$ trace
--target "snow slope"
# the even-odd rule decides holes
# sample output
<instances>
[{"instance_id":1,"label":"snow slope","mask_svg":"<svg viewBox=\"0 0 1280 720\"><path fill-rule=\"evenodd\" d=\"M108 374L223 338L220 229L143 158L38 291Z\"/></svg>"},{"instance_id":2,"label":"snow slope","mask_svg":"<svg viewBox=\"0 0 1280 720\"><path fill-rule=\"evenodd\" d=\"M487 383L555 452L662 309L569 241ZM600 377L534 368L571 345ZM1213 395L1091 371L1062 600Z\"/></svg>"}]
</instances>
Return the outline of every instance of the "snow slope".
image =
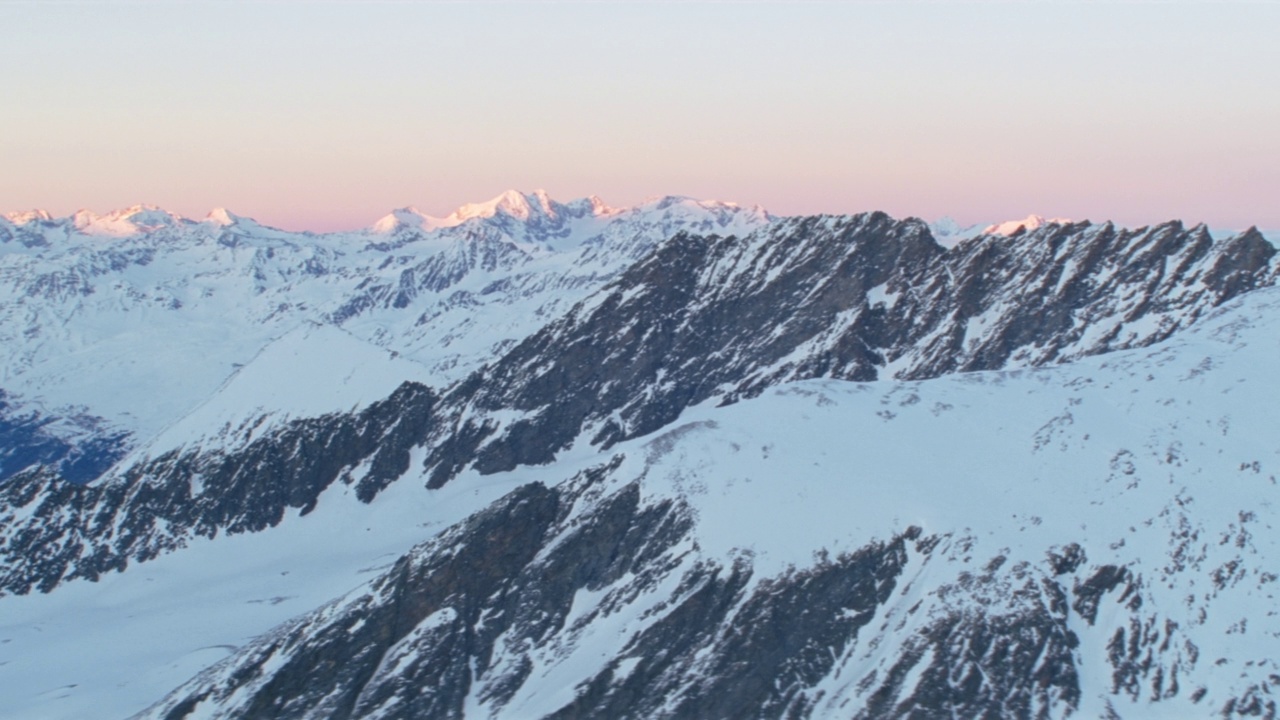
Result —
<instances>
[{"instance_id":1,"label":"snow slope","mask_svg":"<svg viewBox=\"0 0 1280 720\"><path fill-rule=\"evenodd\" d=\"M334 412L354 412L390 395L404 381L428 382L433 378L427 368L355 337L336 326L311 324L299 327L267 345L252 359L233 373L202 405L162 431L139 452L123 460L125 466L174 449L194 450L204 446L226 447L246 444L290 420L316 417Z\"/></svg>"}]
</instances>

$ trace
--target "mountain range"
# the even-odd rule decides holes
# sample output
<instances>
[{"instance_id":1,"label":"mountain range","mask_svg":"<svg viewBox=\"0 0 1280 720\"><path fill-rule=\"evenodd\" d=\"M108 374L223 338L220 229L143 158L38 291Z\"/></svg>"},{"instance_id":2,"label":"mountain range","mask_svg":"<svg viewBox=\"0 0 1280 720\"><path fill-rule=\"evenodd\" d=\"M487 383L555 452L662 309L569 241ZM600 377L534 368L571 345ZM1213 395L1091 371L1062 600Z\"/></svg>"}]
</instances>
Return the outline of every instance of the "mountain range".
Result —
<instances>
[{"instance_id":1,"label":"mountain range","mask_svg":"<svg viewBox=\"0 0 1280 720\"><path fill-rule=\"evenodd\" d=\"M1144 228L1037 218L972 228L883 215L776 217L760 209L670 196L627 209L512 192L439 218L399 209L364 231L321 235L275 231L221 209L198 222L145 206L105 216L29 213L0 219L0 333L5 354L0 406L0 715L19 717L537 718L1066 717L1274 716L1280 669L1274 659L1274 443L1266 425L1280 392L1269 371L1280 313L1276 248L1256 228L1227 235L1173 221Z\"/></svg>"}]
</instances>

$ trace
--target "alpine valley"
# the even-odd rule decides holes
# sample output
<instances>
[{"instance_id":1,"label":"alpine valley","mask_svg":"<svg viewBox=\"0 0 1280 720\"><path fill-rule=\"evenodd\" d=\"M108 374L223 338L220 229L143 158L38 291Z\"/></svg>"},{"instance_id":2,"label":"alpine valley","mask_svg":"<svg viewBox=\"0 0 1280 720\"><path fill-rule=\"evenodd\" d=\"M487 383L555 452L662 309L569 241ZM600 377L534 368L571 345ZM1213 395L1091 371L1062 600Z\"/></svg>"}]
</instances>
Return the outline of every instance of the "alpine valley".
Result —
<instances>
[{"instance_id":1,"label":"alpine valley","mask_svg":"<svg viewBox=\"0 0 1280 720\"><path fill-rule=\"evenodd\" d=\"M1280 407L1280 258L1263 232L1220 233L1174 221L1142 228L1038 218L969 228L881 214L776 218L761 209L671 196L625 209L512 191L437 219L406 207L357 233L286 233L219 209L198 222L152 207L58 218L38 211L0 218L0 718L562 718L1058 718L1277 717L1280 689L1280 439L1272 425Z\"/></svg>"}]
</instances>

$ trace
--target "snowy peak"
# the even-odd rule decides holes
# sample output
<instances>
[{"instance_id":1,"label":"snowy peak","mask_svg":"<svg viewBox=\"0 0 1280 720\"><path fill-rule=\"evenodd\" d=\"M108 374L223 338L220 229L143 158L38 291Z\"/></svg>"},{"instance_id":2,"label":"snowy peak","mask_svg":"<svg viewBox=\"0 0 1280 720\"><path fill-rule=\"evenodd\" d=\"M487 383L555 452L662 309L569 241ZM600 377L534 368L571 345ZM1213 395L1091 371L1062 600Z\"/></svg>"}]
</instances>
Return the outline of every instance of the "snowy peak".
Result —
<instances>
[{"instance_id":1,"label":"snowy peak","mask_svg":"<svg viewBox=\"0 0 1280 720\"><path fill-rule=\"evenodd\" d=\"M377 221L371 228L374 233L389 234L401 231L421 231L426 232L463 225L469 221L481 221L504 217L526 222L539 215L555 218L557 206L544 191L539 190L527 195L511 189L485 202L464 204L443 218L428 215L412 206L397 209Z\"/></svg>"},{"instance_id":2,"label":"snowy peak","mask_svg":"<svg viewBox=\"0 0 1280 720\"><path fill-rule=\"evenodd\" d=\"M591 214L595 216L605 216L617 213L618 210L609 206L598 196L592 195L584 200L588 204Z\"/></svg>"},{"instance_id":3,"label":"snowy peak","mask_svg":"<svg viewBox=\"0 0 1280 720\"><path fill-rule=\"evenodd\" d=\"M234 213L224 207L213 208L202 220L192 219L153 205L140 204L102 214L84 208L67 217L56 217L44 210L5 213L2 218L19 227L40 223L55 227L60 239L67 234L93 238L115 239L144 237L156 233L171 235L189 230L199 236L211 228L224 228L237 227L243 230L277 235L282 232L261 224L251 218Z\"/></svg>"},{"instance_id":4,"label":"snowy peak","mask_svg":"<svg viewBox=\"0 0 1280 720\"><path fill-rule=\"evenodd\" d=\"M205 222L221 227L227 227L235 225L246 219L241 216L235 214L222 207L218 207L210 211L206 217Z\"/></svg>"},{"instance_id":5,"label":"snowy peak","mask_svg":"<svg viewBox=\"0 0 1280 720\"><path fill-rule=\"evenodd\" d=\"M732 224L746 226L770 222L773 218L760 206L745 208L731 202L701 200L680 196L653 198L633 207L613 207L594 195L565 202L557 202L544 190L538 189L531 192L508 190L485 202L464 204L444 217L430 216L412 205L395 209L372 224L365 232L373 235L422 234L477 224L492 225L507 235L529 235L513 239L542 241L574 235L592 236L600 232L606 223L620 218L637 218L652 214L683 222L693 219L710 221L712 226L727 227ZM306 235L310 233L285 233L221 207L214 208L202 220L194 220L150 204L140 204L103 214L84 208L66 217L57 217L44 210L7 212L0 218L19 228L41 222L63 227L60 233L99 238L128 238L184 228L232 228L262 230L269 234Z\"/></svg>"},{"instance_id":6,"label":"snowy peak","mask_svg":"<svg viewBox=\"0 0 1280 720\"><path fill-rule=\"evenodd\" d=\"M1021 220L1012 220L990 225L983 230L981 234L995 234L1010 236L1023 232L1028 232L1049 224L1072 224L1072 220L1064 218L1055 218L1047 219L1039 215L1032 214Z\"/></svg>"},{"instance_id":7,"label":"snowy peak","mask_svg":"<svg viewBox=\"0 0 1280 720\"><path fill-rule=\"evenodd\" d=\"M552 218L557 218L557 203L553 202L545 191L539 189L527 195L515 190L508 190L486 202L464 204L444 219L447 223L458 224L474 218L492 218L502 214L518 220L528 221L538 214Z\"/></svg>"},{"instance_id":8,"label":"snowy peak","mask_svg":"<svg viewBox=\"0 0 1280 720\"><path fill-rule=\"evenodd\" d=\"M673 195L650 198L631 208L618 208L609 206L600 197L592 196L563 203L555 201L542 189L527 194L514 190L509 190L486 202L463 205L441 221L443 225L458 224L474 218L490 219L503 216L529 223L544 218L552 221L570 218L607 218L626 213L673 212L712 214L722 216L747 214L765 222L772 217L758 205L746 209L736 203L714 200L701 200L685 196Z\"/></svg>"},{"instance_id":9,"label":"snowy peak","mask_svg":"<svg viewBox=\"0 0 1280 720\"><path fill-rule=\"evenodd\" d=\"M378 220L371 228L374 233L381 234L391 234L401 230L430 230L440 226L440 221L421 212L415 207L410 206L394 210Z\"/></svg>"},{"instance_id":10,"label":"snowy peak","mask_svg":"<svg viewBox=\"0 0 1280 720\"><path fill-rule=\"evenodd\" d=\"M745 208L735 203L676 196L654 197L632 207L612 207L595 195L559 203L541 189L527 193L509 190L485 202L465 204L443 218L427 215L412 207L395 210L375 223L369 230L373 235L430 236L440 232L451 238L449 231L455 228L465 231L475 230L490 235L494 232L518 243L530 243L555 252L571 251L585 244L611 246L628 254L632 238L643 236L652 241L666 238L682 230L698 233L743 234L775 219L759 205Z\"/></svg>"},{"instance_id":11,"label":"snowy peak","mask_svg":"<svg viewBox=\"0 0 1280 720\"><path fill-rule=\"evenodd\" d=\"M53 220L51 214L44 210L40 209L17 212L8 212L3 215L4 219L15 225L21 226L34 222L47 222Z\"/></svg>"},{"instance_id":12,"label":"snowy peak","mask_svg":"<svg viewBox=\"0 0 1280 720\"><path fill-rule=\"evenodd\" d=\"M952 247L967 239L983 234L988 226L982 224L962 225L950 216L945 216L932 223L928 223L929 229L939 245L948 248Z\"/></svg>"},{"instance_id":13,"label":"snowy peak","mask_svg":"<svg viewBox=\"0 0 1280 720\"><path fill-rule=\"evenodd\" d=\"M183 222L184 218L152 205L136 205L126 209L114 211L105 215L100 215L88 210L80 210L72 216L73 225L82 234L96 236L123 237L157 230L174 226Z\"/></svg>"},{"instance_id":14,"label":"snowy peak","mask_svg":"<svg viewBox=\"0 0 1280 720\"><path fill-rule=\"evenodd\" d=\"M592 196L561 204L552 199L545 190L539 189L527 194L516 190L508 190L485 202L464 204L443 218L428 215L411 206L395 210L377 221L370 229L377 234L388 234L403 230L430 231L461 226L471 221L503 220L508 219L527 224L533 224L540 220L554 221L571 218L604 217L620 212L606 205L599 197Z\"/></svg>"}]
</instances>

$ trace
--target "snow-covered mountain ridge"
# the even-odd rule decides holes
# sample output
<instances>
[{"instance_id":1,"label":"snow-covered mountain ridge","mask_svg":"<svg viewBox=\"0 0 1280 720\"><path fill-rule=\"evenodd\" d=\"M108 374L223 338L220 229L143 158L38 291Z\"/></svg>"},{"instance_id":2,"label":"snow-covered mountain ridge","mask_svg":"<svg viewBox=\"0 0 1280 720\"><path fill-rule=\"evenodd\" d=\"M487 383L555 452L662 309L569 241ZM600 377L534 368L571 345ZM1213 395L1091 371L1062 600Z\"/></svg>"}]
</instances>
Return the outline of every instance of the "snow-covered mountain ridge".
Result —
<instances>
[{"instance_id":1,"label":"snow-covered mountain ridge","mask_svg":"<svg viewBox=\"0 0 1280 720\"><path fill-rule=\"evenodd\" d=\"M1267 713L1273 663L1235 658L1264 652L1270 545L1257 539L1268 523L1266 410L1280 392L1267 374L1278 318L1275 248L1254 230L1223 238L1174 222L1135 230L1088 223L1055 224L940 244L926 223L874 214L779 219L735 208L674 198L630 214L589 199L561 205L537 194L502 197L437 220L407 209L352 239L275 237L224 211L203 224L148 214L145 234L63 234L90 251L25 255L35 268L80 263L104 247L153 252L146 261L85 265L88 291L25 296L26 312L66 313L56 336L73 345L97 322L161 381L202 350L156 344L170 329L202 317L216 353L244 326L272 325L206 392L184 386L186 408L134 437L113 469L87 485L67 482L65 461L44 445L0 489L0 715L61 717L138 712L221 655L233 654L150 709L144 717L704 717L1121 716ZM22 438L46 441L31 399L6 394ZM179 307L123 302L144 281L174 290ZM160 382L112 398L124 408L169 401ZM56 660L87 637L119 638L67 663ZM164 638L156 636L130 607L164 610ZM87 368L104 346L87 343L72 358ZM95 423L86 400L77 416L91 432Z\"/></svg>"},{"instance_id":2,"label":"snow-covered mountain ridge","mask_svg":"<svg viewBox=\"0 0 1280 720\"><path fill-rule=\"evenodd\" d=\"M785 381L825 376L855 380L934 377L951 372L1037 366L1155 342L1194 322L1201 313L1242 292L1276 282L1275 249L1255 232L1216 243L1202 227L1187 229L1176 223L1131 232L1108 225L1052 226L1017 236L983 236L946 251L933 242L922 222L871 215L783 220L743 238L679 238L660 247L599 292L445 395L444 406L458 409L441 424L427 460L438 484L469 463L484 473L547 462L587 430L593 444L604 445L652 431L675 419L685 407L712 398L727 403Z\"/></svg>"},{"instance_id":3,"label":"snow-covered mountain ridge","mask_svg":"<svg viewBox=\"0 0 1280 720\"><path fill-rule=\"evenodd\" d=\"M474 373L446 388L408 381L384 400L366 394L359 408L265 426L255 405L245 408L244 422L222 420L200 440L200 423L177 448L150 446L94 485L69 488L49 469L18 474L0 488L0 550L6 563L0 591L50 590L65 578L92 578L185 546L193 537L260 530L279 524L292 507L306 512L332 483L351 485L366 502L410 469L410 457L430 471L430 485L437 488L468 468L487 474L547 463L574 449L585 452L655 431L678 418L687 407L710 400L727 404L783 382L822 377L863 381L884 378L916 379L976 370L1035 366L1157 342L1229 298L1275 281L1274 248L1255 233L1215 242L1202 228L1187 229L1176 223L1134 231L1093 225L1053 226L1014 236L983 236L946 251L932 241L923 223L875 214L782 220L744 237L676 235L621 271L617 278ZM279 364L264 375L289 371Z\"/></svg>"},{"instance_id":4,"label":"snow-covered mountain ridge","mask_svg":"<svg viewBox=\"0 0 1280 720\"><path fill-rule=\"evenodd\" d=\"M37 212L0 218L0 385L9 406L23 409L0 417L36 433L25 445L43 450L0 453L0 480L28 465L32 456L48 461L60 451L65 470L83 454L83 436L58 430L69 416L103 429L93 438L128 439L97 450L96 476L128 447L142 444L203 402L239 368L272 342L309 323L337 324L354 336L419 363L441 385L456 379L586 295L647 249L680 231L742 233L772 220L762 209L670 196L627 209L613 209L594 198L560 204L541 193L507 193L486 204L466 206L442 221L395 212L366 231L320 235L274 230L220 209L198 222L144 205L101 217L84 211L66 219Z\"/></svg>"}]
</instances>

